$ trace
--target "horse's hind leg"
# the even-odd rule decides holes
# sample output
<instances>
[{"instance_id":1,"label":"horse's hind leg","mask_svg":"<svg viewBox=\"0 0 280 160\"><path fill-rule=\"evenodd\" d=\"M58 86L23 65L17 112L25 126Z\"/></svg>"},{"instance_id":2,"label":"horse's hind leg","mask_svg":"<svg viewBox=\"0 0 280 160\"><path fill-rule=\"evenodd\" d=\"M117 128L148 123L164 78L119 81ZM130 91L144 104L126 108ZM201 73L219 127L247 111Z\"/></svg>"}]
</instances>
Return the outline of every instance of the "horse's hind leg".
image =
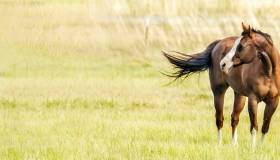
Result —
<instances>
[{"instance_id":1,"label":"horse's hind leg","mask_svg":"<svg viewBox=\"0 0 280 160\"><path fill-rule=\"evenodd\" d=\"M237 144L237 126L239 122L239 116L244 107L246 98L245 97L238 94L239 93L234 92L234 102L233 111L231 117L232 134L232 144Z\"/></svg>"},{"instance_id":2,"label":"horse's hind leg","mask_svg":"<svg viewBox=\"0 0 280 160\"><path fill-rule=\"evenodd\" d=\"M213 88L213 86L212 85L212 89L214 96L214 103L216 112L215 116L216 118L216 124L218 131L218 143L221 144L222 142L222 134L221 130L223 126L223 119L224 121L223 113L224 97L226 90L229 87L226 84L224 85L220 85Z\"/></svg>"},{"instance_id":3,"label":"horse's hind leg","mask_svg":"<svg viewBox=\"0 0 280 160\"><path fill-rule=\"evenodd\" d=\"M278 96L277 98L271 99L270 98L267 102L266 100L266 105L264 113L263 123L262 128L262 141L263 143L266 133L268 132L270 123L272 116L274 113L277 107L279 100Z\"/></svg>"}]
</instances>

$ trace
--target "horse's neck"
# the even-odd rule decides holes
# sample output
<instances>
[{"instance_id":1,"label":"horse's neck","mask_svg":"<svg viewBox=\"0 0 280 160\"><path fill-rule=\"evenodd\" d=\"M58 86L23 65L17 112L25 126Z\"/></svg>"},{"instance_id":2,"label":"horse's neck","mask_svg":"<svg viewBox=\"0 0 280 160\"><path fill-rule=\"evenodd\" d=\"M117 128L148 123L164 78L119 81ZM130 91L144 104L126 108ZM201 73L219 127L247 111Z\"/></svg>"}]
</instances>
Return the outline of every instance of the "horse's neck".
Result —
<instances>
[{"instance_id":1,"label":"horse's neck","mask_svg":"<svg viewBox=\"0 0 280 160\"><path fill-rule=\"evenodd\" d=\"M275 83L278 89L278 92L280 92L280 57L279 53L277 49L273 47L272 52L270 53L272 53L270 58L272 63L273 69L273 74L272 72L275 82Z\"/></svg>"},{"instance_id":2,"label":"horse's neck","mask_svg":"<svg viewBox=\"0 0 280 160\"><path fill-rule=\"evenodd\" d=\"M270 61L271 61L272 74L274 75L279 72L280 74L280 56L277 49L273 46L268 48L267 47L264 51L268 56Z\"/></svg>"},{"instance_id":3,"label":"horse's neck","mask_svg":"<svg viewBox=\"0 0 280 160\"><path fill-rule=\"evenodd\" d=\"M270 57L270 59L272 63L273 70L273 74L280 73L280 57L279 53L277 49L273 47Z\"/></svg>"}]
</instances>

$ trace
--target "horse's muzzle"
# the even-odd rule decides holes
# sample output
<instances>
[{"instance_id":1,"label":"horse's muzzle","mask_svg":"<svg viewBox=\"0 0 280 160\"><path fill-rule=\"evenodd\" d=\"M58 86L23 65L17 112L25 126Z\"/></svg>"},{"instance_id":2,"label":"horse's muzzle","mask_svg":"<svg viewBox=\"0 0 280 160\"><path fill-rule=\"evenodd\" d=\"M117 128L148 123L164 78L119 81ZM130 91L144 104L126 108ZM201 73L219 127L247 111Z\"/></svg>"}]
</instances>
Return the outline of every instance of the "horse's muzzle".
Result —
<instances>
[{"instance_id":1,"label":"horse's muzzle","mask_svg":"<svg viewBox=\"0 0 280 160\"><path fill-rule=\"evenodd\" d=\"M222 63L221 62L220 67L222 71L223 72L227 74L228 74L232 67L233 67L233 63L231 62L229 63Z\"/></svg>"}]
</instances>

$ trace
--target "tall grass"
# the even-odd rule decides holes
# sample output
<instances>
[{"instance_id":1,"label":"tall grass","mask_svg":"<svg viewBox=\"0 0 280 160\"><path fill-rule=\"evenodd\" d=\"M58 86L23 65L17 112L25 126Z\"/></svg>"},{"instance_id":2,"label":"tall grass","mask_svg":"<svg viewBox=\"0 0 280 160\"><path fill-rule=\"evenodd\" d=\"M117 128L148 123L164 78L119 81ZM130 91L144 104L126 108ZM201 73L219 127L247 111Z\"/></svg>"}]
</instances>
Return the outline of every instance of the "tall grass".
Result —
<instances>
[{"instance_id":1,"label":"tall grass","mask_svg":"<svg viewBox=\"0 0 280 160\"><path fill-rule=\"evenodd\" d=\"M130 45L129 52L143 52L143 48L166 48L188 50L202 48L213 40L222 38L226 36L239 35L241 31L241 21L245 22L272 34L277 42L277 38L279 34L279 20L278 9L280 5L279 1L234 1L210 0L193 1L173 0L151 1L147 0L143 1L130 1L126 0L114 1L103 1L99 0L81 1L73 0L69 1L57 0L39 0L35 1L27 0L24 1L16 0L7 1L1 2L2 27L1 39L5 40L19 41L23 41L32 45L36 43L59 43L68 44L71 46L76 45L83 48L88 47L101 50L108 47L117 48L113 46L116 41L119 47L128 49ZM149 31L148 36L149 46L145 46L145 28L149 20Z\"/></svg>"}]
</instances>

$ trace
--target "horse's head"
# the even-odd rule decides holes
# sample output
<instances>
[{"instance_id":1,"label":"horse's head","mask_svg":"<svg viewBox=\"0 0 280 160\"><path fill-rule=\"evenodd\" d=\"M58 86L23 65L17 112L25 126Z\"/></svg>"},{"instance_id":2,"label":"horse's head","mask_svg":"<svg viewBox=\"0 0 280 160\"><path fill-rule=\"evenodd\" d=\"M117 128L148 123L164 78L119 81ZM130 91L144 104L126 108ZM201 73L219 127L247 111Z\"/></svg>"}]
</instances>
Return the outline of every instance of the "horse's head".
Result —
<instances>
[{"instance_id":1,"label":"horse's head","mask_svg":"<svg viewBox=\"0 0 280 160\"><path fill-rule=\"evenodd\" d=\"M273 45L273 43L270 36L269 35L258 30L256 30L252 28L248 25L249 26L242 24L243 31L241 35L241 36L236 39L234 44L230 51L226 55L221 61L220 64L221 69L226 73L228 73L232 67L235 67L243 64L247 64L252 62L258 55L262 55L267 56L267 54Z\"/></svg>"}]
</instances>

